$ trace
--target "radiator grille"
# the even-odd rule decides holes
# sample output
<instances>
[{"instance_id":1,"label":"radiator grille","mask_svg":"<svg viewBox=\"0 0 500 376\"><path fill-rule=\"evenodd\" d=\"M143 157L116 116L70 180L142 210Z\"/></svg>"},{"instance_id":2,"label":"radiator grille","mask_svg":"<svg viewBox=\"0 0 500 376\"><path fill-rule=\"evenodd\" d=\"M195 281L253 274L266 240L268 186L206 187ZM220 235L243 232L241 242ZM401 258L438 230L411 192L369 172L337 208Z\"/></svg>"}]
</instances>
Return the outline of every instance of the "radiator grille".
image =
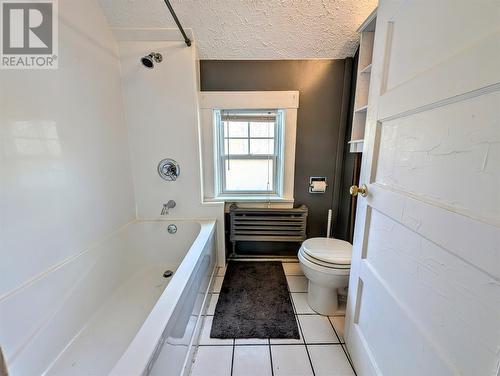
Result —
<instances>
[{"instance_id":1,"label":"radiator grille","mask_svg":"<svg viewBox=\"0 0 500 376\"><path fill-rule=\"evenodd\" d=\"M303 242L306 238L306 222L308 210L305 205L295 208L286 209L266 208L240 208L233 204L230 208L230 239L233 243L233 250L236 241L268 241L291 242Z\"/></svg>"}]
</instances>

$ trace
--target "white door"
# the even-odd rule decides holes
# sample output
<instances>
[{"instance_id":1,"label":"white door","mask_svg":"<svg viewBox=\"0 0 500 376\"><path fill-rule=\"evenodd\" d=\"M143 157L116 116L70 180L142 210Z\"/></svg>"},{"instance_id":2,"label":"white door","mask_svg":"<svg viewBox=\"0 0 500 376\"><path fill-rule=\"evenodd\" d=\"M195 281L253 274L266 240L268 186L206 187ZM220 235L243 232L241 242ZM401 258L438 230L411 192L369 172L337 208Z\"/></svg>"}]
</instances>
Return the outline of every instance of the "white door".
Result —
<instances>
[{"instance_id":1,"label":"white door","mask_svg":"<svg viewBox=\"0 0 500 376\"><path fill-rule=\"evenodd\" d=\"M402 376L457 375L485 376L499 374L500 348L500 0L381 0L379 4L361 181L368 185L368 197L359 197L346 323L347 344L359 375L381 374Z\"/></svg>"}]
</instances>

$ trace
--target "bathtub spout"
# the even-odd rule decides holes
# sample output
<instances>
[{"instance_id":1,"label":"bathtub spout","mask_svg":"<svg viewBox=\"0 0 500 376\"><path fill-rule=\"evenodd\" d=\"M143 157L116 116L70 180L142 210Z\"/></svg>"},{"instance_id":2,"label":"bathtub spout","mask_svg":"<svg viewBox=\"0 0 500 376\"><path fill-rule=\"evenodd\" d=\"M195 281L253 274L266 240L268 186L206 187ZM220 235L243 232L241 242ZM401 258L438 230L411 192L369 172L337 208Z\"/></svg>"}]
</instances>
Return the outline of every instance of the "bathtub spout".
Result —
<instances>
[{"instance_id":1,"label":"bathtub spout","mask_svg":"<svg viewBox=\"0 0 500 376\"><path fill-rule=\"evenodd\" d=\"M168 215L169 213L169 209L174 208L176 206L176 202L174 200L170 200L165 204L163 204L163 209L162 207L161 215Z\"/></svg>"}]
</instances>

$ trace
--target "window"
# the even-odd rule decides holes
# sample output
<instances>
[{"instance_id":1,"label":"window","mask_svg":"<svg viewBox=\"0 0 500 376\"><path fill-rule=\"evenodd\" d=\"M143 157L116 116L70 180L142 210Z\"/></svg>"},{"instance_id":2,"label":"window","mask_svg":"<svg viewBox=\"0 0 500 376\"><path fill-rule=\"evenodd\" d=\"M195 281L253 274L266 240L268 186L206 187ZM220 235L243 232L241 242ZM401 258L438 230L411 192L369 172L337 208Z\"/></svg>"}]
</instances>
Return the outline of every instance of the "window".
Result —
<instances>
[{"instance_id":1,"label":"window","mask_svg":"<svg viewBox=\"0 0 500 376\"><path fill-rule=\"evenodd\" d=\"M299 91L214 92L199 92L200 118L200 138L202 193L203 203L220 202L233 202L237 203L252 202L257 206L265 204L271 207L277 203L285 206L293 204L297 113L299 102ZM236 164L250 164L252 168L235 167ZM234 123L243 122L239 129ZM255 123L268 123L253 125Z\"/></svg>"},{"instance_id":2,"label":"window","mask_svg":"<svg viewBox=\"0 0 500 376\"><path fill-rule=\"evenodd\" d=\"M280 110L214 110L217 141L216 154L216 196L281 196L283 189L283 152L284 112Z\"/></svg>"}]
</instances>

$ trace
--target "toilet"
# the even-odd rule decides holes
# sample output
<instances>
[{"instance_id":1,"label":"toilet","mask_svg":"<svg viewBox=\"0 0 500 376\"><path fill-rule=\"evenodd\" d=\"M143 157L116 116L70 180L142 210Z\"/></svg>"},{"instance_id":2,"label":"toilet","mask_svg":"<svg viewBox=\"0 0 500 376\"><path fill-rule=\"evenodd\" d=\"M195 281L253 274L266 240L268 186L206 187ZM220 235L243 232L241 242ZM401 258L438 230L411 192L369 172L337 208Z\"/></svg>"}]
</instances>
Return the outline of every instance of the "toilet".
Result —
<instances>
[{"instance_id":1,"label":"toilet","mask_svg":"<svg viewBox=\"0 0 500 376\"><path fill-rule=\"evenodd\" d=\"M331 238L312 238L303 242L298 254L299 261L304 274L308 280L308 303L311 308L318 313L324 315L332 315L338 310L338 289L347 287L348 283L352 252L352 245L348 242L342 240Z\"/></svg>"}]
</instances>

